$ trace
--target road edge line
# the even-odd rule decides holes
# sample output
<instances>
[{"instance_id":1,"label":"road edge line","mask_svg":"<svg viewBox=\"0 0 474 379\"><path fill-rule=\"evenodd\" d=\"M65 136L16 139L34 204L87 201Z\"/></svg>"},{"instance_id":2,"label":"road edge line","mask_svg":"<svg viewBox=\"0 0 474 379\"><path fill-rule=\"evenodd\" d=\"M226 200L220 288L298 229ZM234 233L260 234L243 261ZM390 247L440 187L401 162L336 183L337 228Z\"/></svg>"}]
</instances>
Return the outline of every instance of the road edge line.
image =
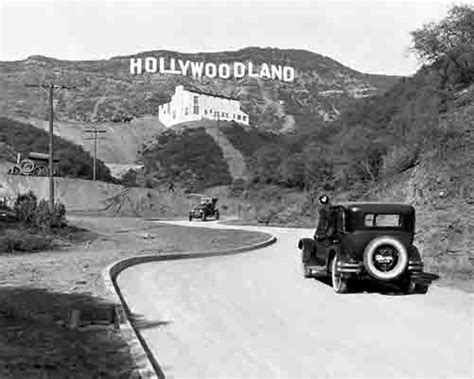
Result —
<instances>
[{"instance_id":1,"label":"road edge line","mask_svg":"<svg viewBox=\"0 0 474 379\"><path fill-rule=\"evenodd\" d=\"M103 282L107 291L107 296L115 305L115 311L116 323L125 341L129 347L131 354L137 368L133 372L140 378L165 378L163 371L150 350L144 339L130 320L131 311L125 300L116 280L119 274L127 268L144 263L185 259L191 259L238 254L260 249L272 245L277 241L277 237L271 233L263 232L270 236L267 240L254 244L226 250L219 250L208 252L194 252L174 253L159 255L147 255L125 258L117 261L109 265L101 271Z\"/></svg>"}]
</instances>

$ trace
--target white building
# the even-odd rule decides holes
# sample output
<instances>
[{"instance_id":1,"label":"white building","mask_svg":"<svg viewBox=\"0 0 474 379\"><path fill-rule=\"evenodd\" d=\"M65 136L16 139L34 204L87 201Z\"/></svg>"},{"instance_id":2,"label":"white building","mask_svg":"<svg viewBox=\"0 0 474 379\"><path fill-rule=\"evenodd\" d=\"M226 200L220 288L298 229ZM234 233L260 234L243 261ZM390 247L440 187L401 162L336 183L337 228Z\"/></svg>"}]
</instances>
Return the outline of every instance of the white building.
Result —
<instances>
[{"instance_id":1,"label":"white building","mask_svg":"<svg viewBox=\"0 0 474 379\"><path fill-rule=\"evenodd\" d=\"M238 99L196 91L186 90L181 85L176 87L175 93L172 97L171 102L163 104L159 106L159 119L166 127L185 122L196 121L206 119L212 120L233 121L243 124L249 125L249 119L248 115L240 110L240 103Z\"/></svg>"}]
</instances>

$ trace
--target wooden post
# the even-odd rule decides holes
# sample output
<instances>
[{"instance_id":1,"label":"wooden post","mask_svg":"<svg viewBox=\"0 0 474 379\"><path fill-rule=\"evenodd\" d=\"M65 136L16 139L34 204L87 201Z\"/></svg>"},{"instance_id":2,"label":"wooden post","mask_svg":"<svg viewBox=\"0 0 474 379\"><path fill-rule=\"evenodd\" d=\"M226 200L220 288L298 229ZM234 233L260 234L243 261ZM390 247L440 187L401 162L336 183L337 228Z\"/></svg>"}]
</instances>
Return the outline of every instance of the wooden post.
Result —
<instances>
[{"instance_id":1,"label":"wooden post","mask_svg":"<svg viewBox=\"0 0 474 379\"><path fill-rule=\"evenodd\" d=\"M53 154L54 150L53 139L53 124L54 112L53 105L54 89L54 85L51 84L49 87L49 206L52 213L54 210L54 189L53 166Z\"/></svg>"}]
</instances>

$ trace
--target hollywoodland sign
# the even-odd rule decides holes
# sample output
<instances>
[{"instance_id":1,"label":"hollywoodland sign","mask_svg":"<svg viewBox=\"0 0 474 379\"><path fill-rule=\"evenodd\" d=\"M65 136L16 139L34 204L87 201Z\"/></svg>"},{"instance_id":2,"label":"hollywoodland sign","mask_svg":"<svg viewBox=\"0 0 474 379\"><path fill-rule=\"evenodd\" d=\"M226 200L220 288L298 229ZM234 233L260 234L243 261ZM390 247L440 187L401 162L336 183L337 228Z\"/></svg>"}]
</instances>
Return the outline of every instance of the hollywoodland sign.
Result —
<instances>
[{"instance_id":1,"label":"hollywoodland sign","mask_svg":"<svg viewBox=\"0 0 474 379\"><path fill-rule=\"evenodd\" d=\"M263 78L290 82L294 80L295 76L295 69L289 66L285 66L263 63L259 66L255 65L251 62L241 63L243 62L233 62L232 64L224 63L217 64L213 63L198 62L173 58L167 59L163 57L157 58L151 56L146 58L130 58L130 73L134 75L145 73L173 74L180 75L191 75L195 78L199 78L203 77L228 79L233 78L242 78L246 76L256 78Z\"/></svg>"}]
</instances>

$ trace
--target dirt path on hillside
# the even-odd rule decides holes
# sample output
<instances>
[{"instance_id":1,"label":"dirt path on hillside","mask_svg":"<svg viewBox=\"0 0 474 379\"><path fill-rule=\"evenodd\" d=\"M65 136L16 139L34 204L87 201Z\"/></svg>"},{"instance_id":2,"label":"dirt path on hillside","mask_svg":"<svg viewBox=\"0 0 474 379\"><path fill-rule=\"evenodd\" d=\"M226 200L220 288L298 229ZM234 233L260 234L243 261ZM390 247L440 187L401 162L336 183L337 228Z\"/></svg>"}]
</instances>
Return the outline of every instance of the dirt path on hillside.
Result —
<instances>
[{"instance_id":1,"label":"dirt path on hillside","mask_svg":"<svg viewBox=\"0 0 474 379\"><path fill-rule=\"evenodd\" d=\"M296 243L299 237L310 235L313 230L257 227L251 230L270 231L280 237L277 244L261 250L234 256L150 263L132 267L119 275L118 282L132 311L155 322L140 331L167 377L460 377L473 378L473 296L464 292L432 286L427 295L396 296L378 293L335 294L331 288L322 282L303 278Z\"/></svg>"},{"instance_id":2,"label":"dirt path on hillside","mask_svg":"<svg viewBox=\"0 0 474 379\"><path fill-rule=\"evenodd\" d=\"M243 156L240 151L235 148L223 132L218 130L217 125L211 124L213 125L206 124L205 127L206 132L212 137L221 149L223 153L224 159L227 163L229 168L229 172L234 180L239 179L246 179L247 175L247 170L245 160Z\"/></svg>"}]
</instances>

